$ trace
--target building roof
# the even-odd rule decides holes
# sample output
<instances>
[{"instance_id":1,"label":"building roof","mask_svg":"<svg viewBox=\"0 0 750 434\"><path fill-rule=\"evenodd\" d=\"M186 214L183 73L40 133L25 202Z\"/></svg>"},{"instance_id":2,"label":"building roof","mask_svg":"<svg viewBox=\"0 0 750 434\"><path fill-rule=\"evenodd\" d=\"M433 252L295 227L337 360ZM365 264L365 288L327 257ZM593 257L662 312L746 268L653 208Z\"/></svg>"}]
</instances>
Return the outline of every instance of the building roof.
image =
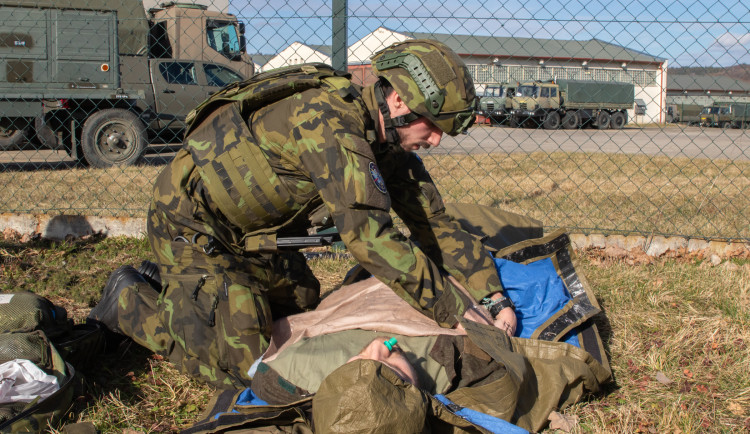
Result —
<instances>
[{"instance_id":1,"label":"building roof","mask_svg":"<svg viewBox=\"0 0 750 434\"><path fill-rule=\"evenodd\" d=\"M276 56L278 54L251 54L252 61L256 64L262 66L269 62L272 58Z\"/></svg>"},{"instance_id":2,"label":"building roof","mask_svg":"<svg viewBox=\"0 0 750 434\"><path fill-rule=\"evenodd\" d=\"M670 73L668 76L667 89L670 91L704 91L708 90L717 91L735 91L750 92L750 82L734 79L730 77L724 76L701 75L695 74L680 74Z\"/></svg>"},{"instance_id":3,"label":"building roof","mask_svg":"<svg viewBox=\"0 0 750 434\"><path fill-rule=\"evenodd\" d=\"M322 45L308 44L304 44L312 49L321 53L329 57L333 56L332 55L332 46L330 45Z\"/></svg>"},{"instance_id":4,"label":"building roof","mask_svg":"<svg viewBox=\"0 0 750 434\"><path fill-rule=\"evenodd\" d=\"M663 63L666 59L661 58L596 39L584 41L528 38L441 34L436 33L396 32L418 39L433 39L442 42L461 55L482 55L499 57L567 59L584 60L608 60L632 62Z\"/></svg>"}]
</instances>

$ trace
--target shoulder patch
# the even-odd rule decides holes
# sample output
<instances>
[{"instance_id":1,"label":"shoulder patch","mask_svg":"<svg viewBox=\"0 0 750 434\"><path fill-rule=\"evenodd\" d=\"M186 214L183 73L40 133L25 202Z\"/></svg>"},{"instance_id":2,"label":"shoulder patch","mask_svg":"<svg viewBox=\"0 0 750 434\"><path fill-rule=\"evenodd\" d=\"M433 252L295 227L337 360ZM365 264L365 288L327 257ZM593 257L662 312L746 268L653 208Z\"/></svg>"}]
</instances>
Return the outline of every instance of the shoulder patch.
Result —
<instances>
[{"instance_id":1,"label":"shoulder patch","mask_svg":"<svg viewBox=\"0 0 750 434\"><path fill-rule=\"evenodd\" d=\"M376 187L379 191L385 194L387 193L386 185L384 180L376 164L372 160L369 164L369 171Z\"/></svg>"}]
</instances>

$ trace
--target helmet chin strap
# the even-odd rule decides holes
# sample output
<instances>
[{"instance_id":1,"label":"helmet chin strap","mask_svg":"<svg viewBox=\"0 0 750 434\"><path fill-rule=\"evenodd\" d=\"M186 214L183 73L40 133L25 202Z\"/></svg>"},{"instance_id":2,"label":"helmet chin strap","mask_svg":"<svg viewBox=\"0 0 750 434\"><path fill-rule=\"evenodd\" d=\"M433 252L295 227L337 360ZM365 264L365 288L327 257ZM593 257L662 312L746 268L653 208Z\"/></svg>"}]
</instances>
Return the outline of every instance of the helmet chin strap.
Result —
<instances>
[{"instance_id":1,"label":"helmet chin strap","mask_svg":"<svg viewBox=\"0 0 750 434\"><path fill-rule=\"evenodd\" d=\"M379 81L374 84L374 94L380 111L383 117L385 130L384 133L386 142L389 146L397 149L401 149L400 144L400 137L395 128L406 126L410 123L420 118L418 114L411 112L401 116L393 117L390 116L390 110L385 98L384 92L381 86L381 82Z\"/></svg>"}]
</instances>

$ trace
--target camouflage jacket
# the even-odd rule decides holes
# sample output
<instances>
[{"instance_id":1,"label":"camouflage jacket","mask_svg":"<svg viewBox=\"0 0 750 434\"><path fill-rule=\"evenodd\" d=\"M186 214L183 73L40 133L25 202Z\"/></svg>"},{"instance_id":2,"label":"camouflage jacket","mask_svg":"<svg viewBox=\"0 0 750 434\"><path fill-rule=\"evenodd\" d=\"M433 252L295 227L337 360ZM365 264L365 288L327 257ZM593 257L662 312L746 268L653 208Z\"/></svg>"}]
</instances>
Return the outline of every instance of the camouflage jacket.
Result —
<instances>
[{"instance_id":1,"label":"camouflage jacket","mask_svg":"<svg viewBox=\"0 0 750 434\"><path fill-rule=\"evenodd\" d=\"M461 229L458 223L446 215L443 203L434 183L416 154L391 150L377 144L374 123L377 106L371 88L360 88L342 77L331 77L319 88L305 90L261 108L245 116L237 104L225 105L210 115L186 138L184 148L157 179L152 213L159 211L175 226L183 225L215 237L228 249L240 254L275 249L275 236L304 234L310 223L307 218L311 211L323 205L327 208L347 248L358 262L414 307L445 327L452 326L472 302L443 276L441 268L456 277L475 301L502 288L491 258L477 239ZM416 244L395 228L390 213L391 208L406 223Z\"/></svg>"}]
</instances>

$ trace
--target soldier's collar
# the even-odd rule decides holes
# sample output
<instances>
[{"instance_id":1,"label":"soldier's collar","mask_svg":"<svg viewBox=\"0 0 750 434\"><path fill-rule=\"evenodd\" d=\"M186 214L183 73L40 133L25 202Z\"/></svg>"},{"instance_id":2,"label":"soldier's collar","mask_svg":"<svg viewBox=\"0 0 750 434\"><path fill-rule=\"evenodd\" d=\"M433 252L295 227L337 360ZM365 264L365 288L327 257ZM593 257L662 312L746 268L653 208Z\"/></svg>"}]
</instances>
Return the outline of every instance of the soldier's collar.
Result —
<instances>
[{"instance_id":1,"label":"soldier's collar","mask_svg":"<svg viewBox=\"0 0 750 434\"><path fill-rule=\"evenodd\" d=\"M366 133L366 138L375 152L379 146L378 142L377 125L379 109L375 96L373 86L367 86L361 90L361 97L368 115L369 115L369 120L365 123Z\"/></svg>"}]
</instances>

